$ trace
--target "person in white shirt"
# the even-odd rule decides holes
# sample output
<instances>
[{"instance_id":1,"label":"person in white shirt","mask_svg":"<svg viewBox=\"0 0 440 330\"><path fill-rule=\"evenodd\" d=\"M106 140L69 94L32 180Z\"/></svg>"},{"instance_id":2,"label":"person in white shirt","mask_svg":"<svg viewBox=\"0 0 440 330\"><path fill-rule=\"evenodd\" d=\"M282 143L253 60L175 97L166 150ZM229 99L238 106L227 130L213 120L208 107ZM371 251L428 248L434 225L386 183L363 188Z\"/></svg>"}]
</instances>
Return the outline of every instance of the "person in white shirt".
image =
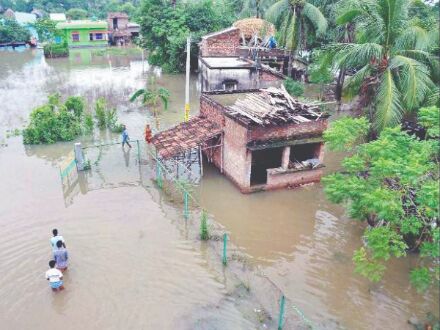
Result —
<instances>
[{"instance_id":1,"label":"person in white shirt","mask_svg":"<svg viewBox=\"0 0 440 330\"><path fill-rule=\"evenodd\" d=\"M53 291L62 290L64 289L63 283L62 278L63 280L63 275L61 271L55 268L56 263L55 260L50 260L49 263L50 269L46 271L45 276L49 283Z\"/></svg>"},{"instance_id":2,"label":"person in white shirt","mask_svg":"<svg viewBox=\"0 0 440 330\"><path fill-rule=\"evenodd\" d=\"M62 244L65 249L66 247L65 242L63 236L59 235L58 234L58 230L56 229L54 229L52 230L53 236L50 240L50 245L51 243L52 248L54 251L57 250L57 245L56 245L58 241L62 241Z\"/></svg>"}]
</instances>

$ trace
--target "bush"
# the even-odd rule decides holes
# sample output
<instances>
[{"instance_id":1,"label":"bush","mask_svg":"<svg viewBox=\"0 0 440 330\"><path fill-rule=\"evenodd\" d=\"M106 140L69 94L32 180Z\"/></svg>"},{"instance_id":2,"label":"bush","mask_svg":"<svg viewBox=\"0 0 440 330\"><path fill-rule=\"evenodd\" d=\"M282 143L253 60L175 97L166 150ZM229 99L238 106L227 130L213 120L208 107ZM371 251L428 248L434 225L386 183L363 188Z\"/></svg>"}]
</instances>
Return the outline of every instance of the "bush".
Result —
<instances>
[{"instance_id":1,"label":"bush","mask_svg":"<svg viewBox=\"0 0 440 330\"><path fill-rule=\"evenodd\" d=\"M15 20L0 18L0 43L22 42L26 42L30 40L30 35L27 29L18 24Z\"/></svg>"},{"instance_id":2,"label":"bush","mask_svg":"<svg viewBox=\"0 0 440 330\"><path fill-rule=\"evenodd\" d=\"M81 132L81 118L78 114L81 108L81 113L84 106L84 101L78 97L70 98L63 105L60 101L59 93L50 96L47 104L33 110L30 116L30 122L27 128L23 130L23 140L25 144L47 144L54 143L58 141L69 141L75 139Z\"/></svg>"},{"instance_id":3,"label":"bush","mask_svg":"<svg viewBox=\"0 0 440 330\"><path fill-rule=\"evenodd\" d=\"M304 84L298 81L296 81L291 78L287 78L284 82L285 87L288 93L296 97L302 96L304 93Z\"/></svg>"},{"instance_id":4,"label":"bush","mask_svg":"<svg viewBox=\"0 0 440 330\"><path fill-rule=\"evenodd\" d=\"M52 58L63 57L67 57L69 54L69 50L68 46L66 42L58 44L54 43L49 43L44 46L44 55L47 57Z\"/></svg>"},{"instance_id":5,"label":"bush","mask_svg":"<svg viewBox=\"0 0 440 330\"><path fill-rule=\"evenodd\" d=\"M93 131L94 125L93 117L91 113L86 113L84 117L84 129L85 133L91 133Z\"/></svg>"},{"instance_id":6,"label":"bush","mask_svg":"<svg viewBox=\"0 0 440 330\"><path fill-rule=\"evenodd\" d=\"M209 235L207 223L207 216L206 211L203 210L201 215L200 232L200 236L201 240L207 240L209 239Z\"/></svg>"},{"instance_id":7,"label":"bush","mask_svg":"<svg viewBox=\"0 0 440 330\"><path fill-rule=\"evenodd\" d=\"M97 120L97 124L99 128L109 128L112 132L119 133L123 131L123 125L118 122L117 110L115 108L111 109L107 109L107 105L105 99L101 98L97 100L95 107L95 117Z\"/></svg>"}]
</instances>

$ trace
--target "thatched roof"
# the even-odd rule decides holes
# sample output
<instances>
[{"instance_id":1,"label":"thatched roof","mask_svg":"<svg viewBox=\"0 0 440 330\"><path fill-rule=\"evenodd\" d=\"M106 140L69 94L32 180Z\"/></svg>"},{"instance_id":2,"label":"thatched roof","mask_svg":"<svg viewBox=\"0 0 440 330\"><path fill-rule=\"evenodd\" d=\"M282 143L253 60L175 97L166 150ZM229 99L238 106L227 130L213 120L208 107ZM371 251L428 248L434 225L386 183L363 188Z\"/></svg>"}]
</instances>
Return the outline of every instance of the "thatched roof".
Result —
<instances>
[{"instance_id":1,"label":"thatched roof","mask_svg":"<svg viewBox=\"0 0 440 330\"><path fill-rule=\"evenodd\" d=\"M239 20L234 23L233 22L233 26L239 28L246 38L250 38L256 34L260 37L271 36L275 34L276 30L273 24L263 19L257 18L247 18L245 19Z\"/></svg>"}]
</instances>

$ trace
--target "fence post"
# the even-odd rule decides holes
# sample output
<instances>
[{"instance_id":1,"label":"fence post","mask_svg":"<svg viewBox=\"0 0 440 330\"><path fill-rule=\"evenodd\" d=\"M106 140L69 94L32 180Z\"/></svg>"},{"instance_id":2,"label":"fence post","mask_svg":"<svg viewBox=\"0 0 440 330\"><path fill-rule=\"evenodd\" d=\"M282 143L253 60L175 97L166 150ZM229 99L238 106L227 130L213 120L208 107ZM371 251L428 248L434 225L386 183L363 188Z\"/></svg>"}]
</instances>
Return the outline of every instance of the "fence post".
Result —
<instances>
[{"instance_id":1,"label":"fence post","mask_svg":"<svg viewBox=\"0 0 440 330\"><path fill-rule=\"evenodd\" d=\"M223 238L223 252L222 261L223 265L227 266L227 242L228 238L226 233L224 233Z\"/></svg>"},{"instance_id":2,"label":"fence post","mask_svg":"<svg viewBox=\"0 0 440 330\"><path fill-rule=\"evenodd\" d=\"M188 193L185 189L184 192L184 218L187 220L189 216L188 203Z\"/></svg>"},{"instance_id":3,"label":"fence post","mask_svg":"<svg viewBox=\"0 0 440 330\"><path fill-rule=\"evenodd\" d=\"M285 297L286 296L282 295L280 301L280 308L279 315L278 326L278 330L282 330L283 324L284 313L285 303Z\"/></svg>"},{"instance_id":4,"label":"fence post","mask_svg":"<svg viewBox=\"0 0 440 330\"><path fill-rule=\"evenodd\" d=\"M84 155L82 148L82 146L80 142L78 142L74 144L74 151L77 168L78 171L83 171L85 166L85 162Z\"/></svg>"},{"instance_id":5,"label":"fence post","mask_svg":"<svg viewBox=\"0 0 440 330\"><path fill-rule=\"evenodd\" d=\"M140 165L140 145L139 140L136 140L137 144L137 151L138 161L138 165Z\"/></svg>"},{"instance_id":6,"label":"fence post","mask_svg":"<svg viewBox=\"0 0 440 330\"><path fill-rule=\"evenodd\" d=\"M162 188L162 182L161 173L161 169L159 164L159 160L157 158L156 160L156 178L157 186L158 184L159 188Z\"/></svg>"}]
</instances>

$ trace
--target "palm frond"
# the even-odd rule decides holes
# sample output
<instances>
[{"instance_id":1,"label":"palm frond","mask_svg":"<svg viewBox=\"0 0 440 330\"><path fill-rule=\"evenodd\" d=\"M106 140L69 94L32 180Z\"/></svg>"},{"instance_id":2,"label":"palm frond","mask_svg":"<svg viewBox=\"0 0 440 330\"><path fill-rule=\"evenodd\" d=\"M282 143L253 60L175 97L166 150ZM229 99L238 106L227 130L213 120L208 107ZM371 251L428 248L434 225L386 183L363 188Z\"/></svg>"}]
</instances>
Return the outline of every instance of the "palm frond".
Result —
<instances>
[{"instance_id":1,"label":"palm frond","mask_svg":"<svg viewBox=\"0 0 440 330\"><path fill-rule=\"evenodd\" d=\"M336 18L336 24L339 25L343 25L347 24L351 22L358 17L363 14L363 11L360 9L350 9L342 14Z\"/></svg>"},{"instance_id":2,"label":"palm frond","mask_svg":"<svg viewBox=\"0 0 440 330\"><path fill-rule=\"evenodd\" d=\"M398 84L399 88L402 92L404 104L408 110L414 110L423 100L432 87L433 84L429 76L429 71L427 67L420 62L411 58L399 55L393 57L389 66L391 70L398 69Z\"/></svg>"},{"instance_id":3,"label":"palm frond","mask_svg":"<svg viewBox=\"0 0 440 330\"><path fill-rule=\"evenodd\" d=\"M395 47L398 49L411 49L426 50L431 44L432 35L428 34L426 30L419 26L410 26L403 31L396 40Z\"/></svg>"},{"instance_id":4,"label":"palm frond","mask_svg":"<svg viewBox=\"0 0 440 330\"><path fill-rule=\"evenodd\" d=\"M347 43L342 44L336 44L331 47L339 48L335 56L335 61L338 67L351 68L355 68L362 67L366 65L373 59L381 59L383 56L383 48L381 45L374 43L365 43L361 44Z\"/></svg>"},{"instance_id":5,"label":"palm frond","mask_svg":"<svg viewBox=\"0 0 440 330\"><path fill-rule=\"evenodd\" d=\"M287 29L286 40L285 45L286 43L286 48L294 52L297 48L298 39L299 27L299 20L295 12L294 12L291 17L290 21L287 26L286 29Z\"/></svg>"},{"instance_id":6,"label":"palm frond","mask_svg":"<svg viewBox=\"0 0 440 330\"><path fill-rule=\"evenodd\" d=\"M347 77L344 83L344 89L345 95L351 99L352 98L357 95L359 95L360 88L362 84L365 80L371 73L371 69L370 65L367 64L353 75L351 76L347 76Z\"/></svg>"},{"instance_id":7,"label":"palm frond","mask_svg":"<svg viewBox=\"0 0 440 330\"><path fill-rule=\"evenodd\" d=\"M322 35L326 32L328 25L327 20L318 8L311 4L307 2L304 5L302 13L309 21L313 26L315 29L317 36Z\"/></svg>"},{"instance_id":8,"label":"palm frond","mask_svg":"<svg viewBox=\"0 0 440 330\"><path fill-rule=\"evenodd\" d=\"M264 18L269 21L276 25L278 23L279 23L280 18L284 16L289 9L289 4L288 0L279 0L272 5L266 10L264 14Z\"/></svg>"},{"instance_id":9,"label":"palm frond","mask_svg":"<svg viewBox=\"0 0 440 330\"><path fill-rule=\"evenodd\" d=\"M143 95L146 91L145 89L140 89L138 90L131 96L129 100L130 102L134 102L139 96Z\"/></svg>"},{"instance_id":10,"label":"palm frond","mask_svg":"<svg viewBox=\"0 0 440 330\"><path fill-rule=\"evenodd\" d=\"M377 131L381 131L385 127L398 125L402 119L403 111L400 101L401 95L395 83L391 69L387 68L382 76L377 92L375 108L374 125Z\"/></svg>"}]
</instances>

